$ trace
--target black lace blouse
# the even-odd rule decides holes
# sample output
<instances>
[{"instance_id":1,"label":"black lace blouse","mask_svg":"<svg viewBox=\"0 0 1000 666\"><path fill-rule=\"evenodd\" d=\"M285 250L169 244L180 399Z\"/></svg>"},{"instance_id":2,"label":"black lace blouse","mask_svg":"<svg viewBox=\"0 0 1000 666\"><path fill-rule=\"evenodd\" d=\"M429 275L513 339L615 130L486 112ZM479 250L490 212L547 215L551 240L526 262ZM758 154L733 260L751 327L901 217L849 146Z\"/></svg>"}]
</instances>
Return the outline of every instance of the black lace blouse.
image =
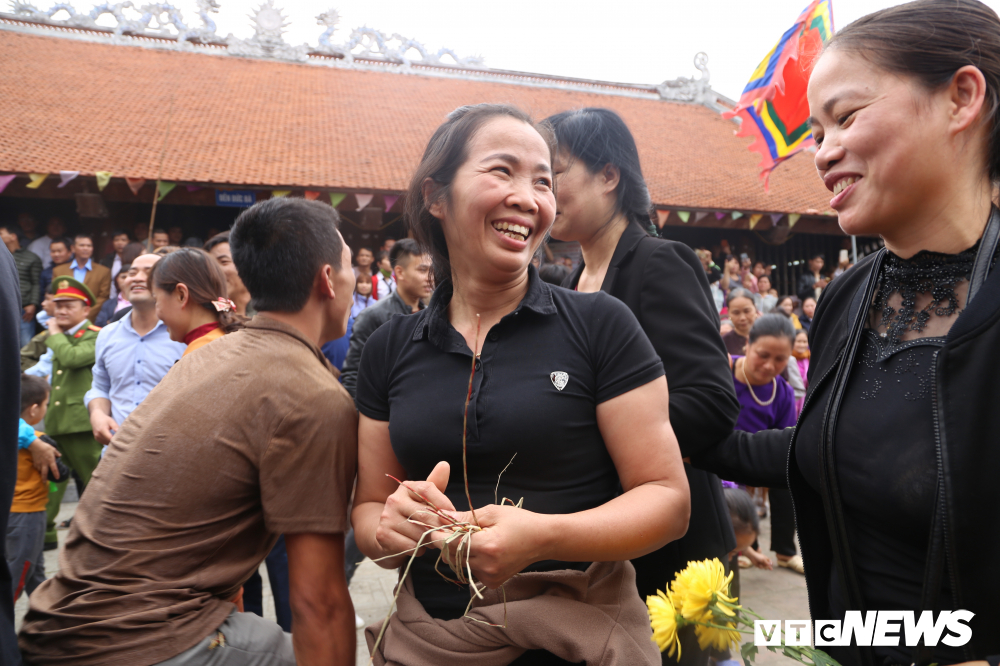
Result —
<instances>
[{"instance_id":1,"label":"black lace blouse","mask_svg":"<svg viewBox=\"0 0 1000 666\"><path fill-rule=\"evenodd\" d=\"M835 445L837 471L846 515L850 549L867 610L919 610L936 489L937 469L933 414L934 367L936 354L963 306L977 246L956 255L922 252L907 260L889 253L879 274L879 283L848 382L838 424ZM821 473L817 447L796 447L797 462L806 477L818 486ZM876 656L888 664L911 664L912 647L874 647ZM835 618L842 617L847 605L834 570L829 591ZM964 661L960 648L938 645L934 656L941 664ZM952 610L950 590L945 587L938 602L941 610Z\"/></svg>"}]
</instances>

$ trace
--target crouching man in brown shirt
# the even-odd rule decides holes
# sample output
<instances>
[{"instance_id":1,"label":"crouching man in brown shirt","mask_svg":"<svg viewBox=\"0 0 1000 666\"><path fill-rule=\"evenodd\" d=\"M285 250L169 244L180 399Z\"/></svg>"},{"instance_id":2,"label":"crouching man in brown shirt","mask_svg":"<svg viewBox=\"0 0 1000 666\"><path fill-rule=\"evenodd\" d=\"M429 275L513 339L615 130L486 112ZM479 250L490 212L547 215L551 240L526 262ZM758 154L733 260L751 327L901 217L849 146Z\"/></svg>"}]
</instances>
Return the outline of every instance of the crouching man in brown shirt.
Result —
<instances>
[{"instance_id":1,"label":"crouching man in brown shirt","mask_svg":"<svg viewBox=\"0 0 1000 666\"><path fill-rule=\"evenodd\" d=\"M60 573L36 589L20 635L20 645L27 664L218 666L254 664L354 664L355 652L354 614L344 575L343 533L347 530L347 507L355 473L357 416L349 395L335 379L319 345L344 335L356 284L348 250L336 228L337 214L330 206L300 199L272 199L254 206L240 215L230 235L234 261L259 313L243 330L224 336L180 360L119 429L98 467L76 512L60 561ZM235 610L234 599L282 534L286 536L294 635L285 634L275 622Z\"/></svg>"}]
</instances>

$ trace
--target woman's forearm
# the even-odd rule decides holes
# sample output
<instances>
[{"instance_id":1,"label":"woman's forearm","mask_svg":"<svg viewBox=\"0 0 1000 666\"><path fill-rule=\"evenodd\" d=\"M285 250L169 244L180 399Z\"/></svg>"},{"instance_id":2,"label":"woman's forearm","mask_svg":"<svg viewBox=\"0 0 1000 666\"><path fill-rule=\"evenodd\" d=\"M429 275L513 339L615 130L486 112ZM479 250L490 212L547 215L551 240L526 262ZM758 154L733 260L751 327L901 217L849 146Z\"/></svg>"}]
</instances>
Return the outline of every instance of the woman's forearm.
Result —
<instances>
[{"instance_id":1,"label":"woman's forearm","mask_svg":"<svg viewBox=\"0 0 1000 666\"><path fill-rule=\"evenodd\" d=\"M688 488L648 483L636 487L597 508L572 514L552 515L538 514L541 559L548 559L573 562L614 561L633 559L649 553L683 536L687 532L690 513L690 497Z\"/></svg>"}]
</instances>

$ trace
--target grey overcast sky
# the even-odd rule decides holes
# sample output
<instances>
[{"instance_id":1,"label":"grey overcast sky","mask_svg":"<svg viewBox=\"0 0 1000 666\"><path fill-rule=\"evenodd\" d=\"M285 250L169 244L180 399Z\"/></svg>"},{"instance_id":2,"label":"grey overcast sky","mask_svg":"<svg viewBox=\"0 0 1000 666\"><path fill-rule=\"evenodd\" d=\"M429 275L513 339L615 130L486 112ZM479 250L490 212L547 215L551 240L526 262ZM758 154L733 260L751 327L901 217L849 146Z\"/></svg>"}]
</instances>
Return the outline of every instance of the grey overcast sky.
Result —
<instances>
[{"instance_id":1,"label":"grey overcast sky","mask_svg":"<svg viewBox=\"0 0 1000 666\"><path fill-rule=\"evenodd\" d=\"M610 81L653 84L681 76L696 76L692 60L699 50L708 53L712 88L736 100L755 66L803 10L810 0L582 0L555 2L548 0L507 0L495 4L464 0L379 0L274 0L274 6L282 9L290 24L284 37L290 44L317 44L322 30L315 18L330 7L338 9L342 18L332 42L345 42L354 27L366 26L417 40L433 51L446 46L461 56L481 55L488 67ZM214 17L220 35L252 36L250 14L262 3L255 0L219 0L221 9ZM895 0L832 0L835 29L876 10L900 3ZM197 25L194 0L173 0L190 25ZM1000 0L985 0L995 10L1000 9ZM91 3L74 1L79 11Z\"/></svg>"}]
</instances>

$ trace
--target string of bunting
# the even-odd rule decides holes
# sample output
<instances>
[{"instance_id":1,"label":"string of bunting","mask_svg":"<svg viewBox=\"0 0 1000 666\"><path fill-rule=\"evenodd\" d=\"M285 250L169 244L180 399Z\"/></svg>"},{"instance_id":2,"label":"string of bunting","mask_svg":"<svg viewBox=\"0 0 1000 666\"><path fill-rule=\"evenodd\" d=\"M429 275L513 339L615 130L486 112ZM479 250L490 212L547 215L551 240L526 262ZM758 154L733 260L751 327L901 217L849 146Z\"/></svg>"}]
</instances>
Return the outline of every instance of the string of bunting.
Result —
<instances>
[{"instance_id":1,"label":"string of bunting","mask_svg":"<svg viewBox=\"0 0 1000 666\"><path fill-rule=\"evenodd\" d=\"M777 226L782 218L786 217L786 213L757 213L749 214L739 211L693 211L656 209L656 226L662 229L673 212L683 224L693 223L697 224L713 213L716 221L721 221L728 216L734 221L748 216L748 226L752 230L764 219L765 215L771 219L773 225ZM788 226L791 230L801 219L802 215L798 213L787 213ZM387 202L386 211L391 207Z\"/></svg>"}]
</instances>

